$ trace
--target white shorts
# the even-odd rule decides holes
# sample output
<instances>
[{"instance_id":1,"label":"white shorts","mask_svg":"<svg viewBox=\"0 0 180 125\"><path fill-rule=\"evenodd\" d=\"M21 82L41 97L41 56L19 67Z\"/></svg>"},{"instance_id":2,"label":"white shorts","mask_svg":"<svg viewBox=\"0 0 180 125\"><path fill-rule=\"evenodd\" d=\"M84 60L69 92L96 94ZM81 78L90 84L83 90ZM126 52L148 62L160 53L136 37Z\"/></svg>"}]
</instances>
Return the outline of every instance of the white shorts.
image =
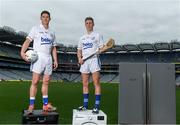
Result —
<instances>
[{"instance_id":1,"label":"white shorts","mask_svg":"<svg viewBox=\"0 0 180 125\"><path fill-rule=\"evenodd\" d=\"M40 74L42 74L42 73L46 75L51 75L52 73L52 67L53 69L52 60L52 56L51 55L41 54L43 53L38 53L38 60L36 62L32 63L31 64L30 71Z\"/></svg>"},{"instance_id":2,"label":"white shorts","mask_svg":"<svg viewBox=\"0 0 180 125\"><path fill-rule=\"evenodd\" d=\"M81 65L80 70L81 73L93 73L97 71L100 71L101 69L101 63L99 58L97 57L93 57L95 58L91 58L87 60Z\"/></svg>"}]
</instances>

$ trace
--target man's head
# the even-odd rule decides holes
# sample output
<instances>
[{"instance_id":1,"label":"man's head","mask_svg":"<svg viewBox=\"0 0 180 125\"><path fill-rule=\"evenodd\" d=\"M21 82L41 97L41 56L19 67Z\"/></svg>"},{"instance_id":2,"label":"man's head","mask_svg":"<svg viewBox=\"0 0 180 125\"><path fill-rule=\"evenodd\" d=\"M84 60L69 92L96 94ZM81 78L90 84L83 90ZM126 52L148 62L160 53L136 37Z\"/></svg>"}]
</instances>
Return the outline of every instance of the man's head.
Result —
<instances>
[{"instance_id":1,"label":"man's head","mask_svg":"<svg viewBox=\"0 0 180 125\"><path fill-rule=\"evenodd\" d=\"M48 11L45 10L41 12L41 20L43 25L48 25L51 19L50 14Z\"/></svg>"},{"instance_id":2,"label":"man's head","mask_svg":"<svg viewBox=\"0 0 180 125\"><path fill-rule=\"evenodd\" d=\"M85 24L87 32L89 32L93 31L94 23L94 19L91 17L86 17L85 20Z\"/></svg>"}]
</instances>

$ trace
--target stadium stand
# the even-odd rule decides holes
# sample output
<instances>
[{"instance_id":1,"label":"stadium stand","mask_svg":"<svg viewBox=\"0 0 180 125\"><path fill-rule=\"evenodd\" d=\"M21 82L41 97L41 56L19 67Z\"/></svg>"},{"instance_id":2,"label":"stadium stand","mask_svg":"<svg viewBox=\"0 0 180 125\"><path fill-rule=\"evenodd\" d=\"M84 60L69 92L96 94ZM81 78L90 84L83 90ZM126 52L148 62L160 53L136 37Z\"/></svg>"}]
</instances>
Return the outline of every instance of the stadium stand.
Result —
<instances>
[{"instance_id":1,"label":"stadium stand","mask_svg":"<svg viewBox=\"0 0 180 125\"><path fill-rule=\"evenodd\" d=\"M101 81L110 83L119 82L119 62L138 62L161 63L175 63L176 67L176 81L180 86L180 41L176 40L173 40L169 42L165 42L145 43L135 44L115 45L115 47L100 55L101 60L102 64L101 77ZM20 52L21 46L25 39L27 35L27 33L21 31L17 32L12 28L7 26L3 26L5 27L0 27L0 80L31 80L31 74L29 71L30 64L28 64L22 60L20 56ZM76 82L81 81L81 77L79 72L79 68L77 64L77 58L76 56L77 46L69 45L71 46L66 46L61 43L58 46L58 51L59 66L58 70L53 73L52 78L53 80L62 81Z\"/></svg>"}]
</instances>

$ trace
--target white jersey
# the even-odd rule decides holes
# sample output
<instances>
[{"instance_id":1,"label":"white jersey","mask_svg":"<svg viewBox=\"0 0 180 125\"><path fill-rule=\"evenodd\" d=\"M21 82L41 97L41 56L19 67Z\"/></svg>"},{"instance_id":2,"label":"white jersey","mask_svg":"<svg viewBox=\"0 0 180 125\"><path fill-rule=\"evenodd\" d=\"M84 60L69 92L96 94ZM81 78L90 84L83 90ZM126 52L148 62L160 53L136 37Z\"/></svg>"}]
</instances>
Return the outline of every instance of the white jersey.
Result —
<instances>
[{"instance_id":1,"label":"white jersey","mask_svg":"<svg viewBox=\"0 0 180 125\"><path fill-rule=\"evenodd\" d=\"M55 37L55 33L49 28L50 29L45 29L43 25L41 24L38 26L34 26L31 30L27 37L30 41L33 41L34 39L33 45L33 49L38 52L41 53L48 55L50 55L52 50L52 47L55 46L56 46L57 42L56 44Z\"/></svg>"},{"instance_id":2,"label":"white jersey","mask_svg":"<svg viewBox=\"0 0 180 125\"><path fill-rule=\"evenodd\" d=\"M82 56L85 57L89 56L90 55L96 51L100 48L103 47L103 38L99 33L91 32L90 34L86 34L81 37L79 42L78 44L78 48L76 49L82 50Z\"/></svg>"}]
</instances>

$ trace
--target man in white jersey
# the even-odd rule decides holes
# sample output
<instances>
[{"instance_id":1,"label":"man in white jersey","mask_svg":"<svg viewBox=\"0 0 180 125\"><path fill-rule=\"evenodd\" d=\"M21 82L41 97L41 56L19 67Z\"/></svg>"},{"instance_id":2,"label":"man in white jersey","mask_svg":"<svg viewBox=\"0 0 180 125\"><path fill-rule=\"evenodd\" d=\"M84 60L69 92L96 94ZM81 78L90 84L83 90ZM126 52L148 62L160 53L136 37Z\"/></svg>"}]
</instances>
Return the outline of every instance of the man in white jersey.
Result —
<instances>
[{"instance_id":1,"label":"man in white jersey","mask_svg":"<svg viewBox=\"0 0 180 125\"><path fill-rule=\"evenodd\" d=\"M81 37L79 43L78 42L77 55L79 64L81 64L80 70L82 78L83 88L83 98L84 96L83 102L83 106L81 106L77 109L80 111L82 111L88 109L88 103L89 89L88 84L89 86L89 80L90 72L92 75L93 83L95 87L95 105L92 111L92 113L96 113L95 114L99 113L100 101L101 95L100 76L101 64L100 63L99 56L97 55L94 56L85 61L83 61L82 57L86 57L97 51L101 52L103 45L103 38L100 34L93 31L94 23L94 21L92 17L87 17L85 20L85 25L87 32L86 34Z\"/></svg>"},{"instance_id":2,"label":"man in white jersey","mask_svg":"<svg viewBox=\"0 0 180 125\"><path fill-rule=\"evenodd\" d=\"M56 108L51 105L48 101L48 87L50 79L50 77L52 73L52 68L55 70L58 66L57 54L56 47L55 34L49 27L49 23L51 19L50 14L48 11L45 10L41 12L41 18L40 16L41 22L42 23L38 26L34 26L31 30L23 44L21 50L21 56L24 60L28 62L25 53L31 42L33 42L33 47L34 51L36 51L38 55L38 59L36 62L32 63L31 64L32 78L32 82L30 88L30 95L29 106L28 110L30 114L34 110L35 98L37 91L37 85L40 79L41 74L43 74L43 82L41 92L42 90L43 106L43 110L46 111L52 111L56 109ZM52 58L53 56L53 60Z\"/></svg>"}]
</instances>

